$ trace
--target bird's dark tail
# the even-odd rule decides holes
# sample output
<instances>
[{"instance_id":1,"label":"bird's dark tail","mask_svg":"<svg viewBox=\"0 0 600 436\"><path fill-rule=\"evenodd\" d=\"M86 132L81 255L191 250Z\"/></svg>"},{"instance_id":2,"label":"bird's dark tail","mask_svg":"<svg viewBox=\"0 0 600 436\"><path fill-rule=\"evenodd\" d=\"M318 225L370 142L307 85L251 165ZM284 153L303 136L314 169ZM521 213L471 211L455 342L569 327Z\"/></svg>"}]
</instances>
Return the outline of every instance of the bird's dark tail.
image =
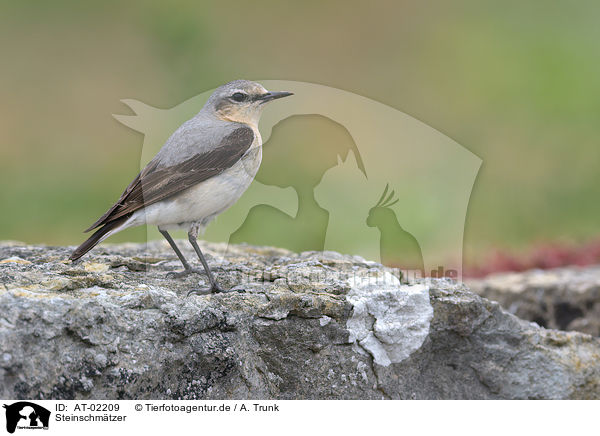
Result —
<instances>
[{"instance_id":1,"label":"bird's dark tail","mask_svg":"<svg viewBox=\"0 0 600 436\"><path fill-rule=\"evenodd\" d=\"M72 261L76 261L97 245L97 244L103 240L106 234L115 229L124 223L130 216L125 216L118 219L109 222L104 225L95 232L85 241L81 245L75 249L69 258Z\"/></svg>"}]
</instances>

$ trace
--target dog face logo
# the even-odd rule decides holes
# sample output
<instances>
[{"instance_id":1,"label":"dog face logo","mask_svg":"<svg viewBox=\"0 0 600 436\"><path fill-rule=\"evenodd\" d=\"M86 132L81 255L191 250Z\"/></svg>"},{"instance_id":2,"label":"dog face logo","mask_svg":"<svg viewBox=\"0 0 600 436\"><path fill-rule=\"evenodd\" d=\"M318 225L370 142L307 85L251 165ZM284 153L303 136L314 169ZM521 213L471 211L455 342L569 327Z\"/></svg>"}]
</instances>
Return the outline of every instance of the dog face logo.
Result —
<instances>
[{"instance_id":1,"label":"dog face logo","mask_svg":"<svg viewBox=\"0 0 600 436\"><path fill-rule=\"evenodd\" d=\"M9 433L14 433L17 428L22 429L48 429L51 412L43 407L31 402L21 401L23 402L17 402L10 405L2 405L6 410L6 428Z\"/></svg>"}]
</instances>

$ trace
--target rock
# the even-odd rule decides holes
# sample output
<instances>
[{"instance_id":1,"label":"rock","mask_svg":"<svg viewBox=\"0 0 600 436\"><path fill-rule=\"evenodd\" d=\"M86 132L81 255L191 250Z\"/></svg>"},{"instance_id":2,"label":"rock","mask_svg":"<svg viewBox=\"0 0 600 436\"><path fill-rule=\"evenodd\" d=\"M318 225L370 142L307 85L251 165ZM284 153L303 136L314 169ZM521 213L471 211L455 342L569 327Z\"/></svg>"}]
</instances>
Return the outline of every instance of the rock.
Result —
<instances>
[{"instance_id":1,"label":"rock","mask_svg":"<svg viewBox=\"0 0 600 436\"><path fill-rule=\"evenodd\" d=\"M547 330L504 311L499 304L472 294L466 286L444 279L401 284L394 271L363 259L331 252L296 254L280 249L201 243L223 287L242 284L246 291L186 297L189 289L206 285L205 275L169 280L165 273L181 268L166 243L155 242L147 245L129 244L98 247L79 264L68 263L69 247L30 246L14 243L0 244L0 396L5 398L54 399L436 399L600 398L600 341L586 334Z\"/></svg>"},{"instance_id":2,"label":"rock","mask_svg":"<svg viewBox=\"0 0 600 436\"><path fill-rule=\"evenodd\" d=\"M479 280L471 280L467 283L473 291L484 297L498 302L511 313L521 318L535 322L541 326L554 329L583 332L595 336L600 336L600 265L589 267L571 267L546 270L533 270L520 273L498 273Z\"/></svg>"}]
</instances>

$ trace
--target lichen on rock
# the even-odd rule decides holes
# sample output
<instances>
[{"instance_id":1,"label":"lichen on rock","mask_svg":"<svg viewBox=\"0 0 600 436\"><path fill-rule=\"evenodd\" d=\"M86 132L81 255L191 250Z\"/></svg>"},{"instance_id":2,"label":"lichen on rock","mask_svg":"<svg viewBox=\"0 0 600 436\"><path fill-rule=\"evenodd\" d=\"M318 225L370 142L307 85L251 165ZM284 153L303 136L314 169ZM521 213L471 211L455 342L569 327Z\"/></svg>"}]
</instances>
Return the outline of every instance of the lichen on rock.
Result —
<instances>
[{"instance_id":1,"label":"lichen on rock","mask_svg":"<svg viewBox=\"0 0 600 436\"><path fill-rule=\"evenodd\" d=\"M429 333L429 325L434 312L429 299L429 286L424 283L405 285L401 284L399 279L387 271L377 276L370 276L352 277L349 282L350 290L347 294L347 299L353 306L352 314L346 324L350 335L349 340L357 345L357 349L367 351L373 358L376 365L387 366L393 363L398 363L407 358L414 351L420 348Z\"/></svg>"}]
</instances>

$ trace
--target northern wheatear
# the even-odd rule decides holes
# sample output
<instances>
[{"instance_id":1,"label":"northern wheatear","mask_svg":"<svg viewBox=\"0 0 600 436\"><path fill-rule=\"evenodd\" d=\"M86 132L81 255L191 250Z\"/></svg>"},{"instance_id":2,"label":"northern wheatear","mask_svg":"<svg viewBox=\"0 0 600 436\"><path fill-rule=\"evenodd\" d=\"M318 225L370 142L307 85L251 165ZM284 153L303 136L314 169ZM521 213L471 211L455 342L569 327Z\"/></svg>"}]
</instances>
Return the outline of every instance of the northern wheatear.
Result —
<instances>
[{"instance_id":1,"label":"northern wheatear","mask_svg":"<svg viewBox=\"0 0 600 436\"><path fill-rule=\"evenodd\" d=\"M198 233L213 219L235 203L250 185L260 165L262 157L262 141L258 128L258 123L265 103L293 94L289 92L269 92L260 84L244 80L236 80L220 87L213 93L198 114L178 128L155 156L125 190L118 201L85 232L98 228L94 234L73 251L70 257L73 261L80 258L100 242L115 233L130 227L146 224L156 225L183 264L184 271L169 274L175 278L200 270L191 267L167 231L173 229L184 229L188 231L188 238L198 256L209 279L211 292L223 291L215 280L197 242Z\"/></svg>"}]
</instances>

